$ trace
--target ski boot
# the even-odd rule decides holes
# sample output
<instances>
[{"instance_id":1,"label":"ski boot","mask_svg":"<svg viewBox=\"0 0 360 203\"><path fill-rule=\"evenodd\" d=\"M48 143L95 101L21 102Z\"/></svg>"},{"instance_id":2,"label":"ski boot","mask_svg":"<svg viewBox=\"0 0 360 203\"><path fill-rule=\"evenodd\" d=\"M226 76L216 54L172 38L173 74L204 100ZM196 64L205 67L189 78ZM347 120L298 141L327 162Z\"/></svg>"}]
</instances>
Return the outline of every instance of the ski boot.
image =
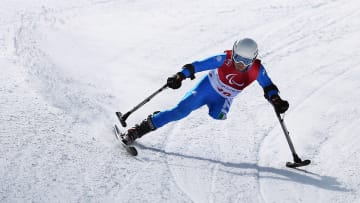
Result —
<instances>
[{"instance_id":1,"label":"ski boot","mask_svg":"<svg viewBox=\"0 0 360 203\"><path fill-rule=\"evenodd\" d=\"M154 130L156 129L153 124L151 119L152 115L149 115L147 119L144 119L141 123L136 125L128 130L126 134L123 137L122 142L126 145L132 145L136 139L140 138L141 137L149 132Z\"/></svg>"}]
</instances>

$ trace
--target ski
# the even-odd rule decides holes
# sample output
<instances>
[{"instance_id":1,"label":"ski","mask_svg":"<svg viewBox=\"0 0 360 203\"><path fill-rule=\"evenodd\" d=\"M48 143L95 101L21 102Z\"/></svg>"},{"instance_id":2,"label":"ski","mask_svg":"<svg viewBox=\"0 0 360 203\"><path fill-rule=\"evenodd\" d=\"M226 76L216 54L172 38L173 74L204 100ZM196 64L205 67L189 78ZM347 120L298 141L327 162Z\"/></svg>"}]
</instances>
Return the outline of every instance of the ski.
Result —
<instances>
[{"instance_id":1,"label":"ski","mask_svg":"<svg viewBox=\"0 0 360 203\"><path fill-rule=\"evenodd\" d=\"M125 145L127 144L123 143L122 139L123 135L116 124L114 126L114 133L116 138L126 150L127 152L133 156L137 156L138 154L138 153L137 149L133 146L129 145Z\"/></svg>"},{"instance_id":2,"label":"ski","mask_svg":"<svg viewBox=\"0 0 360 203\"><path fill-rule=\"evenodd\" d=\"M293 168L295 168L309 165L311 162L310 160L302 160L304 161L296 162L288 162L286 163L286 167Z\"/></svg>"}]
</instances>

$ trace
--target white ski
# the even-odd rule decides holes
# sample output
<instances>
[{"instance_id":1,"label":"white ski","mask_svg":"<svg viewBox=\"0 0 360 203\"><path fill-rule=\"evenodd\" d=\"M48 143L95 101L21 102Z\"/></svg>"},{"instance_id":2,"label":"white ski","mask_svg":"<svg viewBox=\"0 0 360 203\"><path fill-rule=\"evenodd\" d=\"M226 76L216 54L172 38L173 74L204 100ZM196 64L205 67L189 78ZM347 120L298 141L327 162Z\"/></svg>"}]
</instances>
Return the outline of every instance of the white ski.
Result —
<instances>
[{"instance_id":1,"label":"white ski","mask_svg":"<svg viewBox=\"0 0 360 203\"><path fill-rule=\"evenodd\" d=\"M137 150L134 146L128 145L125 144L122 140L124 134L122 133L121 132L116 124L114 126L114 133L116 138L126 150L127 152L133 156L137 156L138 155L138 151Z\"/></svg>"}]
</instances>

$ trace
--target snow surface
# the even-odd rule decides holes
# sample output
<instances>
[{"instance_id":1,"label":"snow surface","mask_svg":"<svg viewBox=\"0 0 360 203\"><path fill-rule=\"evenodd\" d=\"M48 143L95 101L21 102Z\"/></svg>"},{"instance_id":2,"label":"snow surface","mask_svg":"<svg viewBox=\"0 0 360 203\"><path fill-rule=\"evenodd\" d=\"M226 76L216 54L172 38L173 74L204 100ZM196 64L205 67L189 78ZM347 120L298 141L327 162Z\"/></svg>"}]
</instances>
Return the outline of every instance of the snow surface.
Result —
<instances>
[{"instance_id":1,"label":"snow surface","mask_svg":"<svg viewBox=\"0 0 360 203\"><path fill-rule=\"evenodd\" d=\"M181 1L169 0L165 1L95 0L60 1L40 0L1 0L0 17L0 202L347 202L360 202L360 81L360 2L344 0L263 0ZM187 118L159 129L139 140L139 156L134 158L125 153L116 141L112 131L116 111L126 112L164 84L167 77L179 71L182 65L229 49L235 40L242 37L252 37L259 42L260 56L270 76L280 89L282 97L292 104L284 119L300 158L312 160L312 164L299 170L285 168L285 162L293 160L288 145L271 107L263 97L262 90L256 82L235 99L227 121L215 121L208 117L206 106L194 112ZM205 73L199 73L195 81L186 80L180 90L166 90L129 117L128 124L132 126L154 111L173 107L181 98Z\"/></svg>"}]
</instances>

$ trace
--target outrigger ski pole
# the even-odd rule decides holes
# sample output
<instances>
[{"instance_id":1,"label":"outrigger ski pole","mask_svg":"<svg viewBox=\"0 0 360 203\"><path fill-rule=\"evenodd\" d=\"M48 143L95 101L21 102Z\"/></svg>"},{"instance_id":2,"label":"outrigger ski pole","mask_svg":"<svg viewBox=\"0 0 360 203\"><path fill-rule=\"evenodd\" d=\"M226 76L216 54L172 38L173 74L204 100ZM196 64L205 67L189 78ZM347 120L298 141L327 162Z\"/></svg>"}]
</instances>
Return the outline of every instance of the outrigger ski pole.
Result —
<instances>
[{"instance_id":1,"label":"outrigger ski pole","mask_svg":"<svg viewBox=\"0 0 360 203\"><path fill-rule=\"evenodd\" d=\"M297 154L296 152L293 144L290 137L289 132L286 127L284 122L284 118L282 118L280 114L275 111L278 119L281 125L283 131L285 135L287 141L289 145L290 149L292 153L294 162L287 162L286 165L287 167L294 168L308 165L312 162L309 160L301 160Z\"/></svg>"},{"instance_id":2,"label":"outrigger ski pole","mask_svg":"<svg viewBox=\"0 0 360 203\"><path fill-rule=\"evenodd\" d=\"M132 109L123 115L121 112L115 112L122 126L125 127L127 126L126 122L125 122L128 117L134 112L145 104L147 103L155 96L159 93L161 92L168 87L167 84L166 84L152 94L143 101L136 106L132 108Z\"/></svg>"}]
</instances>

